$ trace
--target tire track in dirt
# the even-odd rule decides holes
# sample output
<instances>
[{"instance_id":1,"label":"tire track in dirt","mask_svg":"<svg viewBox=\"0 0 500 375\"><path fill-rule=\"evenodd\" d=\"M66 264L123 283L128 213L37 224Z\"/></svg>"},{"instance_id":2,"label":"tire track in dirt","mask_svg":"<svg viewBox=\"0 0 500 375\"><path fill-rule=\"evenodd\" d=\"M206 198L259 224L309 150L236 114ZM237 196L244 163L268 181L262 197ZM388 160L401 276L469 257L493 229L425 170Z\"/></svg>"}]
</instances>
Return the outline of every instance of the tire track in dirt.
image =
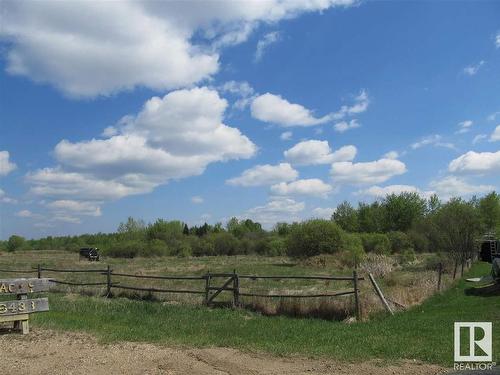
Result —
<instances>
[{"instance_id":1,"label":"tire track in dirt","mask_svg":"<svg viewBox=\"0 0 500 375\"><path fill-rule=\"evenodd\" d=\"M351 375L389 375L393 374L420 375L444 374L447 370L438 366L409 361L404 361L397 364L388 366L379 361L372 361L355 364L346 364L326 359L311 359L298 357L284 358L262 353L251 353L229 348L212 348L190 349L143 343L124 342L105 345L99 343L94 337L87 334L35 329L27 336L10 333L0 333L1 361L3 374L28 374L33 375L58 374L86 375L90 374L103 375L125 374L170 375L296 375L303 374L322 375L326 374Z\"/></svg>"}]
</instances>

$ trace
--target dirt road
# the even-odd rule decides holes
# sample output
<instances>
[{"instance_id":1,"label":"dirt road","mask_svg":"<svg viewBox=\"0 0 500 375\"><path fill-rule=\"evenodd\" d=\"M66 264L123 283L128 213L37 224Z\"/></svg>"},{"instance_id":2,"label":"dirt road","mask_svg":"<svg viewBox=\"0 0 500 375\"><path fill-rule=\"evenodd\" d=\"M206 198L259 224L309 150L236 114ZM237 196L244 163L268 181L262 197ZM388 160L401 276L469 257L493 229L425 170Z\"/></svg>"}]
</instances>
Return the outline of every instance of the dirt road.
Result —
<instances>
[{"instance_id":1,"label":"dirt road","mask_svg":"<svg viewBox=\"0 0 500 375\"><path fill-rule=\"evenodd\" d=\"M393 374L422 375L440 374L445 372L441 367L408 361L392 366L383 366L375 361L358 364L343 364L334 361L299 358L281 358L259 353L245 353L234 349L224 348L191 349L181 348L174 348L142 343L123 343L107 345L99 344L93 337L85 334L58 332L36 329L26 336L10 333L0 335L2 374L86 374L188 374L192 375L221 374L241 375L252 374L337 374L389 375Z\"/></svg>"}]
</instances>

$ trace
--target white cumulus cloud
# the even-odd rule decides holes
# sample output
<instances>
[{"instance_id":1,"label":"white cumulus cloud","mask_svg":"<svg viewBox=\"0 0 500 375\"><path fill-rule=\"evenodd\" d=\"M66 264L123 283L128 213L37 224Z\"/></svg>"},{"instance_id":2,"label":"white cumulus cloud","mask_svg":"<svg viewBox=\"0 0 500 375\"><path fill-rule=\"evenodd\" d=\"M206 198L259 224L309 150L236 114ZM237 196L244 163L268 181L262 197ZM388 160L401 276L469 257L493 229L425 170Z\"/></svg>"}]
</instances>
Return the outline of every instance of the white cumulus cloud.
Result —
<instances>
[{"instance_id":1,"label":"white cumulus cloud","mask_svg":"<svg viewBox=\"0 0 500 375\"><path fill-rule=\"evenodd\" d=\"M357 151L356 147L351 145L344 146L333 152L332 151L327 141L313 140L309 140L300 142L284 152L284 156L290 163L298 165L310 165L327 164L339 161L350 161L355 158Z\"/></svg>"},{"instance_id":2,"label":"white cumulus cloud","mask_svg":"<svg viewBox=\"0 0 500 375\"><path fill-rule=\"evenodd\" d=\"M495 173L500 171L500 151L494 152L480 152L470 151L449 162L448 170L453 173L464 174L482 174Z\"/></svg>"},{"instance_id":3,"label":"white cumulus cloud","mask_svg":"<svg viewBox=\"0 0 500 375\"><path fill-rule=\"evenodd\" d=\"M271 185L282 182L294 181L298 176L298 172L288 163L281 163L277 165L258 165L246 170L239 176L226 181L229 185L240 186L258 186Z\"/></svg>"},{"instance_id":4,"label":"white cumulus cloud","mask_svg":"<svg viewBox=\"0 0 500 375\"><path fill-rule=\"evenodd\" d=\"M385 156L382 157L389 159L398 159L400 155L399 154L397 151L390 151L383 155Z\"/></svg>"},{"instance_id":5,"label":"white cumulus cloud","mask_svg":"<svg viewBox=\"0 0 500 375\"><path fill-rule=\"evenodd\" d=\"M8 174L17 168L16 164L10 161L10 155L8 151L0 151L0 176L4 176Z\"/></svg>"},{"instance_id":6,"label":"white cumulus cloud","mask_svg":"<svg viewBox=\"0 0 500 375\"><path fill-rule=\"evenodd\" d=\"M358 128L361 126L357 120L355 119L353 119L349 121L342 121L338 123L334 124L334 130L340 133L342 133L348 130Z\"/></svg>"},{"instance_id":7,"label":"white cumulus cloud","mask_svg":"<svg viewBox=\"0 0 500 375\"><path fill-rule=\"evenodd\" d=\"M103 139L95 139L78 142L61 141L55 146L54 154L59 164L58 166L36 170L27 174L27 181L32 185L30 192L37 196L66 203L65 212L73 212L70 201L94 202L96 206L103 202L117 199L130 195L150 192L159 185L174 179L178 179L201 174L210 163L250 157L254 155L257 147L237 129L224 124L222 118L228 103L219 97L216 91L205 88L194 88L189 90L174 91L162 97L154 97L146 102L142 110L136 116L127 116L118 123L116 135Z\"/></svg>"},{"instance_id":8,"label":"white cumulus cloud","mask_svg":"<svg viewBox=\"0 0 500 375\"><path fill-rule=\"evenodd\" d=\"M454 176L447 176L441 179L430 182L430 187L434 189L440 198L447 200L453 197L466 197L475 194L481 194L488 193L495 190L495 186L490 185L474 184L469 183L465 180L461 178Z\"/></svg>"},{"instance_id":9,"label":"white cumulus cloud","mask_svg":"<svg viewBox=\"0 0 500 375\"><path fill-rule=\"evenodd\" d=\"M351 106L346 105L342 106L340 110L336 112L331 115L332 119L339 120L347 116L351 116L359 114L364 112L367 110L370 103L370 100L366 91L364 89L354 98L354 102ZM340 126L341 128L344 126Z\"/></svg>"},{"instance_id":10,"label":"white cumulus cloud","mask_svg":"<svg viewBox=\"0 0 500 375\"><path fill-rule=\"evenodd\" d=\"M329 207L318 207L312 210L313 217L323 219L330 219L335 210L335 208Z\"/></svg>"},{"instance_id":11,"label":"white cumulus cloud","mask_svg":"<svg viewBox=\"0 0 500 375\"><path fill-rule=\"evenodd\" d=\"M490 137L490 141L494 142L496 141L500 141L500 125L498 125L493 132Z\"/></svg>"},{"instance_id":12,"label":"white cumulus cloud","mask_svg":"<svg viewBox=\"0 0 500 375\"><path fill-rule=\"evenodd\" d=\"M403 174L407 171L405 164L399 160L391 159L382 159L370 162L361 162L357 163L349 162L337 162L332 164L330 172L335 184L352 184L356 185L365 184L374 184L384 182L395 176Z\"/></svg>"},{"instance_id":13,"label":"white cumulus cloud","mask_svg":"<svg viewBox=\"0 0 500 375\"><path fill-rule=\"evenodd\" d=\"M36 82L45 82L56 87L68 95L76 97L90 97L109 94L142 86L157 90L167 90L188 86L210 77L218 71L221 47L245 42L260 23L274 24L280 20L292 18L306 12L322 11L335 6L350 6L356 0L335 0L313 1L308 0L286 1L275 0L242 2L227 0L202 2L180 1L125 1L110 1L52 2L8 1L2 3L2 25L0 37L8 41L6 50L7 70L11 74L29 77Z\"/></svg>"},{"instance_id":14,"label":"white cumulus cloud","mask_svg":"<svg viewBox=\"0 0 500 375\"><path fill-rule=\"evenodd\" d=\"M248 218L261 223L268 228L278 222L288 222L299 221L301 212L303 212L305 208L305 202L298 202L293 199L285 197L271 197L267 203L263 205L257 206L246 211L241 217L244 218Z\"/></svg>"},{"instance_id":15,"label":"white cumulus cloud","mask_svg":"<svg viewBox=\"0 0 500 375\"><path fill-rule=\"evenodd\" d=\"M332 191L332 187L319 179L314 178L312 179L302 179L298 180L288 183L284 182L271 186L271 192L278 195L307 195L312 196L325 197Z\"/></svg>"},{"instance_id":16,"label":"white cumulus cloud","mask_svg":"<svg viewBox=\"0 0 500 375\"><path fill-rule=\"evenodd\" d=\"M252 117L264 122L274 123L284 127L301 126L312 126L322 124L331 120L330 116L316 117L313 115L312 111L299 104L291 103L281 97L282 96L266 93L265 94L258 96L252 101L251 108Z\"/></svg>"},{"instance_id":17,"label":"white cumulus cloud","mask_svg":"<svg viewBox=\"0 0 500 375\"><path fill-rule=\"evenodd\" d=\"M280 139L285 141L286 140L290 140L292 138L293 134L291 131L287 131L285 132L284 132L280 135Z\"/></svg>"},{"instance_id":18,"label":"white cumulus cloud","mask_svg":"<svg viewBox=\"0 0 500 375\"><path fill-rule=\"evenodd\" d=\"M79 215L92 216L96 217L101 216L101 212L100 208L97 203L91 202L80 201L70 200L56 200L46 204L46 208L47 207L57 213L63 213L58 216L65 216L64 213L69 212Z\"/></svg>"}]
</instances>

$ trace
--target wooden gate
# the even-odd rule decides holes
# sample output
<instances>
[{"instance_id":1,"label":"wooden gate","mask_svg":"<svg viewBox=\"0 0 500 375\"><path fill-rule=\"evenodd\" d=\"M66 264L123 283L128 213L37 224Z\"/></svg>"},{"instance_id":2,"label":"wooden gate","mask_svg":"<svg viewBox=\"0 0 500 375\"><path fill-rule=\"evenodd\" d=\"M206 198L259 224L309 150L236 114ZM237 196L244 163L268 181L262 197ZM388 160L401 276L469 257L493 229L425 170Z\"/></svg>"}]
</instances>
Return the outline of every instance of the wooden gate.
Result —
<instances>
[{"instance_id":1,"label":"wooden gate","mask_svg":"<svg viewBox=\"0 0 500 375\"><path fill-rule=\"evenodd\" d=\"M239 280L238 276L235 271L232 273L217 273L211 274L209 271L205 276L206 281L205 294L205 303L207 306L224 303L222 301L214 301L222 292L227 291L232 292L231 305L234 307L239 305ZM224 280L223 285L215 286L211 283L215 280L220 280L220 279Z\"/></svg>"}]
</instances>

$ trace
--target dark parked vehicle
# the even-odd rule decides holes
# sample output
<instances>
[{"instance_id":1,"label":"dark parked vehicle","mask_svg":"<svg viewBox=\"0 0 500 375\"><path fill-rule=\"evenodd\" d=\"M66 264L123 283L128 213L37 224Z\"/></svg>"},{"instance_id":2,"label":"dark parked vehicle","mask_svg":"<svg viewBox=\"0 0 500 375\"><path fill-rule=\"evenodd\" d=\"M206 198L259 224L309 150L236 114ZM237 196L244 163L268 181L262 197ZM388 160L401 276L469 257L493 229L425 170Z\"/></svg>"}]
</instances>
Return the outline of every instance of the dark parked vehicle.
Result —
<instances>
[{"instance_id":1,"label":"dark parked vehicle","mask_svg":"<svg viewBox=\"0 0 500 375\"><path fill-rule=\"evenodd\" d=\"M85 258L89 261L100 261L99 250L98 248L81 248L79 253L80 257L81 260L81 258Z\"/></svg>"}]
</instances>

